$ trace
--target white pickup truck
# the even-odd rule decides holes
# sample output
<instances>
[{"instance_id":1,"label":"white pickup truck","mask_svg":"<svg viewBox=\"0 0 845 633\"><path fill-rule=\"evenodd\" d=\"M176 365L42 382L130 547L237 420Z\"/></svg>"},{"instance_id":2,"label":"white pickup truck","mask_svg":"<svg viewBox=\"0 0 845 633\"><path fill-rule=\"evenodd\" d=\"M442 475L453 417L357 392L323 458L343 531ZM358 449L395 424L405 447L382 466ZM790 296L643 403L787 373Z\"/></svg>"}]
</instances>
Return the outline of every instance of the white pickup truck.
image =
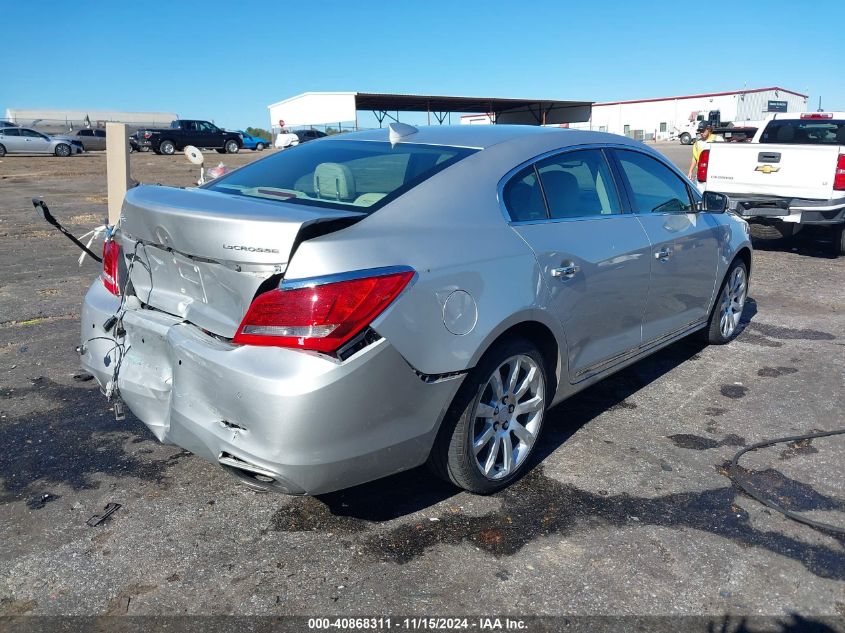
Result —
<instances>
[{"instance_id":1,"label":"white pickup truck","mask_svg":"<svg viewBox=\"0 0 845 633\"><path fill-rule=\"evenodd\" d=\"M758 131L750 143L714 143L701 153L697 174L700 189L728 195L730 208L750 223L752 236L765 240L785 240L807 225L818 225L831 228L838 254L845 254L845 121L845 112L821 112L817 113L786 113L772 115Z\"/></svg>"}]
</instances>

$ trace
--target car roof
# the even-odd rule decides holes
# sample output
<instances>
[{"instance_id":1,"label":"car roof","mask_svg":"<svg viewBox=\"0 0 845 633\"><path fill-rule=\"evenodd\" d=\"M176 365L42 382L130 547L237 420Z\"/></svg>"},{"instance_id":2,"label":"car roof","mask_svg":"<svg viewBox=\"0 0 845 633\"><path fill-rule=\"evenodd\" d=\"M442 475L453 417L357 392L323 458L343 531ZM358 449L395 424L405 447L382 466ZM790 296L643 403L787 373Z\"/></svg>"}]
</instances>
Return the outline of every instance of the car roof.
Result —
<instances>
[{"instance_id":1,"label":"car roof","mask_svg":"<svg viewBox=\"0 0 845 633\"><path fill-rule=\"evenodd\" d=\"M419 126L417 132L402 139L403 142L423 144L465 147L477 149L483 149L511 141L534 137L541 146L553 139L559 139L562 145L587 144L591 143L640 144L629 138L609 133L554 127L546 127L527 125L513 125L497 124L488 125ZM389 141L389 128L333 135L332 140Z\"/></svg>"}]
</instances>

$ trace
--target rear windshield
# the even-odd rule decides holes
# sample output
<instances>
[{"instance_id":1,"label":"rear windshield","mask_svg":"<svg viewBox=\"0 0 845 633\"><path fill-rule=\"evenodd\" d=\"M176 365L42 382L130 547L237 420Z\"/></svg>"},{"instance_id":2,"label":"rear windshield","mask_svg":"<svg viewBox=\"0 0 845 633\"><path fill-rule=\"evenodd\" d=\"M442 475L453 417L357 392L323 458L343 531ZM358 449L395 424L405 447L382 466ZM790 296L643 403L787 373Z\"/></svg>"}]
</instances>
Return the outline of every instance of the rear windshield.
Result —
<instances>
[{"instance_id":1,"label":"rear windshield","mask_svg":"<svg viewBox=\"0 0 845 633\"><path fill-rule=\"evenodd\" d=\"M204 188L220 192L309 205L358 210L372 212L440 171L478 150L464 148L403 143L392 145L386 142L339 140L320 140L290 148L251 164L207 184Z\"/></svg>"},{"instance_id":2,"label":"rear windshield","mask_svg":"<svg viewBox=\"0 0 845 633\"><path fill-rule=\"evenodd\" d=\"M825 145L845 145L845 121L828 119L816 120L785 119L781 120L776 119L769 122L761 136L759 143Z\"/></svg>"}]
</instances>

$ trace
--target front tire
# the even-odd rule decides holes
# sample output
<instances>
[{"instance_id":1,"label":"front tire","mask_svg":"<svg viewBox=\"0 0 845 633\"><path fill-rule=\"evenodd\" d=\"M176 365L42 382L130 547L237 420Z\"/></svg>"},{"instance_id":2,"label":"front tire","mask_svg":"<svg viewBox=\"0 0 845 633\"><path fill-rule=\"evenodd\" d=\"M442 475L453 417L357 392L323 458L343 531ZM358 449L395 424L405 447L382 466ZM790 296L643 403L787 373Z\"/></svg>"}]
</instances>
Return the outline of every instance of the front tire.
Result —
<instances>
[{"instance_id":1,"label":"front tire","mask_svg":"<svg viewBox=\"0 0 845 633\"><path fill-rule=\"evenodd\" d=\"M54 150L54 154L58 157L69 157L72 151L70 145L65 143L61 143L56 146Z\"/></svg>"},{"instance_id":2,"label":"front tire","mask_svg":"<svg viewBox=\"0 0 845 633\"><path fill-rule=\"evenodd\" d=\"M688 145L691 143L692 139L691 135L689 133L685 132L680 135L679 139L681 144L684 145Z\"/></svg>"},{"instance_id":3,"label":"front tire","mask_svg":"<svg viewBox=\"0 0 845 633\"><path fill-rule=\"evenodd\" d=\"M739 334L741 317L747 297L748 285L748 270L744 261L737 259L731 265L724 279L716 302L711 312L705 334L706 343L721 345L731 341Z\"/></svg>"},{"instance_id":4,"label":"front tire","mask_svg":"<svg viewBox=\"0 0 845 633\"><path fill-rule=\"evenodd\" d=\"M544 360L537 348L527 340L519 338L499 343L489 350L464 381L442 423L428 463L439 476L468 491L480 494L490 494L507 486L523 474L540 433L547 406L548 382Z\"/></svg>"},{"instance_id":5,"label":"front tire","mask_svg":"<svg viewBox=\"0 0 845 633\"><path fill-rule=\"evenodd\" d=\"M165 140L160 143L159 148L159 153L169 156L175 154L176 147L173 141Z\"/></svg>"},{"instance_id":6,"label":"front tire","mask_svg":"<svg viewBox=\"0 0 845 633\"><path fill-rule=\"evenodd\" d=\"M230 140L225 143L224 147L225 153L234 154L238 153L240 148L237 142L233 140Z\"/></svg>"},{"instance_id":7,"label":"front tire","mask_svg":"<svg viewBox=\"0 0 845 633\"><path fill-rule=\"evenodd\" d=\"M265 146L264 145L263 143L257 143L254 149L256 150L254 151L263 151Z\"/></svg>"}]
</instances>

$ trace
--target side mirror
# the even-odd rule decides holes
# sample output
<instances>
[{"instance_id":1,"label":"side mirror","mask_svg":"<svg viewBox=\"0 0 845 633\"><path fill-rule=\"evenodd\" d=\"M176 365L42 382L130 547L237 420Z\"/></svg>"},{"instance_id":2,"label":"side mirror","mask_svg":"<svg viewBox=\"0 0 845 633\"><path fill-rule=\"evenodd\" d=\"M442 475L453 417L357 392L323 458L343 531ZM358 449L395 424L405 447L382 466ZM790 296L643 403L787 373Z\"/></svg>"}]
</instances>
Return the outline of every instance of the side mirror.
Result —
<instances>
[{"instance_id":1,"label":"side mirror","mask_svg":"<svg viewBox=\"0 0 845 633\"><path fill-rule=\"evenodd\" d=\"M727 196L723 194L714 192L705 192L703 195L703 199L700 205L700 210L713 213L723 213L727 211L729 204L729 200Z\"/></svg>"}]
</instances>

